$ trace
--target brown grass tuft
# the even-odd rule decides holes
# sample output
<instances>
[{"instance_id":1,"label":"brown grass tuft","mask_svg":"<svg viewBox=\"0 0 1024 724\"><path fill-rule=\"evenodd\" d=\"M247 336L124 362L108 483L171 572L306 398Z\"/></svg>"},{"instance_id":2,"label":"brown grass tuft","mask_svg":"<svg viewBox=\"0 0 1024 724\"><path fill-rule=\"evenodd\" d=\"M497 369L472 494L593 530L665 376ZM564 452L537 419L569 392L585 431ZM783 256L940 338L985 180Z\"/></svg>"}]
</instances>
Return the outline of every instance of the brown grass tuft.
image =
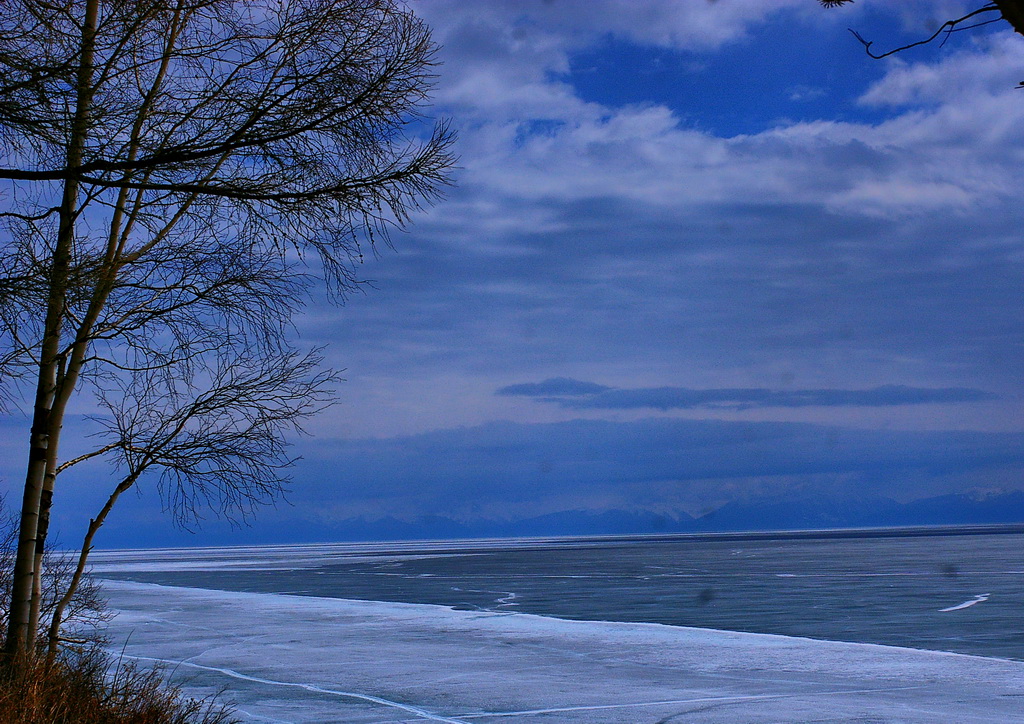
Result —
<instances>
[{"instance_id":1,"label":"brown grass tuft","mask_svg":"<svg viewBox=\"0 0 1024 724\"><path fill-rule=\"evenodd\" d=\"M197 700L184 697L178 688L165 683L158 671L142 669L131 663L120 663L111 669L111 659L97 648L91 651L65 656L47 669L42 660L7 666L0 673L0 724L228 724L235 721L230 711L207 700Z\"/></svg>"}]
</instances>

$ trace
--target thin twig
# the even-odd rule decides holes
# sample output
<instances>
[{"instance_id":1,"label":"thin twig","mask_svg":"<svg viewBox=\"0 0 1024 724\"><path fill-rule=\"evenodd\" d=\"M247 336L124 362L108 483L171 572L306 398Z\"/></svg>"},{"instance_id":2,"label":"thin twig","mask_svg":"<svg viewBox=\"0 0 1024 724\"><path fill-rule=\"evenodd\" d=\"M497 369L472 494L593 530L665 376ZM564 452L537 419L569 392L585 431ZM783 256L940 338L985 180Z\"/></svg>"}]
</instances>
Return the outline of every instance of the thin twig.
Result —
<instances>
[{"instance_id":1,"label":"thin twig","mask_svg":"<svg viewBox=\"0 0 1024 724\"><path fill-rule=\"evenodd\" d=\"M947 21L932 35L925 39L899 47L881 54L872 53L871 47L874 43L865 39L856 30L848 29L864 47L867 54L874 59L880 59L919 46L931 43L945 32L947 35L957 29L957 25L971 18L986 12L998 11L998 7L994 3L977 9L959 18ZM975 27L998 21L998 19L970 26Z\"/></svg>"}]
</instances>

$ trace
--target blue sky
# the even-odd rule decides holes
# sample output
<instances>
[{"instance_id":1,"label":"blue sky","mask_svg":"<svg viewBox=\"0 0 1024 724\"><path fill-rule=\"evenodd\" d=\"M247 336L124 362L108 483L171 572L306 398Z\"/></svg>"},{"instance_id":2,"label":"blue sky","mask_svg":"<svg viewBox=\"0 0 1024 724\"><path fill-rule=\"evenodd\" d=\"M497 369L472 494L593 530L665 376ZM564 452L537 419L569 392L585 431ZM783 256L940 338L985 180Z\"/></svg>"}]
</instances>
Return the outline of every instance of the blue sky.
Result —
<instances>
[{"instance_id":1,"label":"blue sky","mask_svg":"<svg viewBox=\"0 0 1024 724\"><path fill-rule=\"evenodd\" d=\"M640 508L697 513L750 496L876 491L907 500L937 493L1024 489L1024 207L1024 90L1024 40L998 23L881 61L870 60L847 27L887 48L918 39L967 8L967 2L866 1L827 11L812 0L643 1L617 0L420 0L412 4L442 43L432 114L450 118L459 135L460 168L446 200L421 215L363 268L374 288L340 308L316 304L297 322L304 341L327 345L332 364L346 369L340 404L307 426L290 505L262 515L256 525L295 529L358 515L527 516L572 509ZM68 539L95 502L106 473L96 468L69 479L58 517ZM141 520L158 527L152 486L120 513L121 531ZM7 460L20 460L21 419L7 419L3 441ZM20 479L19 465L7 464L4 481Z\"/></svg>"}]
</instances>

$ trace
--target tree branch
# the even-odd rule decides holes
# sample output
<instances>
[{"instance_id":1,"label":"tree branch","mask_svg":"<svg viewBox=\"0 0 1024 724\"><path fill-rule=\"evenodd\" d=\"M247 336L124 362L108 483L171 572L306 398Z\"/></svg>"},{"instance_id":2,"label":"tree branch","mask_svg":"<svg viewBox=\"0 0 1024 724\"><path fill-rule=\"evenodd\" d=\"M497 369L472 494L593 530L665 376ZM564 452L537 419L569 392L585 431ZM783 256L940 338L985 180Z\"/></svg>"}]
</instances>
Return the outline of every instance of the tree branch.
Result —
<instances>
[{"instance_id":1,"label":"tree branch","mask_svg":"<svg viewBox=\"0 0 1024 724\"><path fill-rule=\"evenodd\" d=\"M867 54L874 59L881 59L912 48L931 43L944 33L948 36L952 32L959 30L964 30L998 21L998 19L972 25L967 28L958 28L957 26L969 19L988 12L998 12L999 8L993 3L977 9L957 19L946 21L928 38L896 48L880 54L872 52L871 47L874 43L863 38L859 33L852 29L848 29L864 47Z\"/></svg>"}]
</instances>

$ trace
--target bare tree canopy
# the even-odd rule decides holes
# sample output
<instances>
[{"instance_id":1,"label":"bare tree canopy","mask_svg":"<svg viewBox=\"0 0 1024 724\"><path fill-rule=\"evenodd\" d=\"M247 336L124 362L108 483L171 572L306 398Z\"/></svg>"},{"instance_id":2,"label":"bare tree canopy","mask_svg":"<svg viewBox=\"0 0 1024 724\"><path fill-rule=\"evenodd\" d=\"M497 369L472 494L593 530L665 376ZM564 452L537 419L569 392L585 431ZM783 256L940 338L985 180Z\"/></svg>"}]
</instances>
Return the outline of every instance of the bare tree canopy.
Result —
<instances>
[{"instance_id":1,"label":"bare tree canopy","mask_svg":"<svg viewBox=\"0 0 1024 724\"><path fill-rule=\"evenodd\" d=\"M56 476L70 466L103 456L120 469L120 482L89 528L76 581L95 532L120 494L148 472L158 472L170 508L186 521L205 503L221 514L242 514L277 495L286 479L285 433L329 402L335 373L320 370L317 350L298 350L290 340L291 320L317 279L340 299L357 287L362 248L408 222L411 211L437 198L453 162L448 129L421 116L431 86L435 49L427 27L397 0L89 0L73 3L12 0L0 15L0 392L10 404L31 394L34 408L6 652L30 651L39 616L39 576ZM61 462L58 447L66 408L76 389L92 389L106 413L97 418L106 435L94 451ZM61 613L59 604L49 643L56 645Z\"/></svg>"}]
</instances>

